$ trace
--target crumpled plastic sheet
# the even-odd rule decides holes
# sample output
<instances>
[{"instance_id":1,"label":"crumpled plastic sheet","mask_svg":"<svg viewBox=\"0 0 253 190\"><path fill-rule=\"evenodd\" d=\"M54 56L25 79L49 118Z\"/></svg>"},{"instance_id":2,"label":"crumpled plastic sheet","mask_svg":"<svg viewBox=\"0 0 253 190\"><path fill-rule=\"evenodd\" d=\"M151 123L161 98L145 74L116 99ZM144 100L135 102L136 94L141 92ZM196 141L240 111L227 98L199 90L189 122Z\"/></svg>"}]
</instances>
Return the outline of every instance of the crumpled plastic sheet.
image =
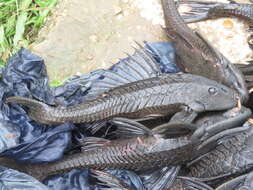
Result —
<instances>
[{"instance_id":1,"label":"crumpled plastic sheet","mask_svg":"<svg viewBox=\"0 0 253 190\"><path fill-rule=\"evenodd\" d=\"M89 171L88 169L84 169L80 170L75 169L70 172L66 174L55 176L45 180L44 183L45 184L51 189L67 190L71 189L72 190L102 190L103 186L95 184L95 179L92 179L92 177L90 177ZM140 190L144 190L144 187L140 178L140 177L133 172L124 170L108 170L105 172L107 172L119 178L125 183L132 187L132 188ZM92 184L92 180L94 181Z\"/></svg>"},{"instance_id":2,"label":"crumpled plastic sheet","mask_svg":"<svg viewBox=\"0 0 253 190\"><path fill-rule=\"evenodd\" d=\"M77 104L84 101L86 96L92 88L92 81L100 79L104 71L103 69L93 71L80 76L73 77L66 81L64 85L54 88L49 88L48 78L44 61L38 56L33 54L25 49L21 49L17 54L10 59L4 69L1 70L0 89L0 151L1 155L9 157L19 162L40 163L54 161L60 159L66 151L67 153L73 144L73 137L80 132L74 132L76 127L71 123L67 123L53 127L49 127L31 120L26 113L26 110L22 106L14 104L10 105L4 102L5 98L11 96L23 96L37 99L52 105L70 105ZM178 72L179 68L175 64L175 52L171 43L167 42L147 43L145 47L154 56L162 71L167 73L174 72ZM91 186L87 180L88 170L74 170L69 173L62 176L55 176L45 183L54 189L89 189ZM133 187L137 189L141 189L140 181L139 177L132 172L119 170L115 170L113 174L124 180ZM125 63L119 62L109 69L117 71L117 65ZM13 186L14 188L15 176L18 183L20 175L14 175L13 180ZM6 170L2 169L0 175L7 171L11 173L14 170ZM35 179L34 185L38 184L38 189L42 188ZM12 187L11 184L5 184L3 185ZM0 188L5 187L0 184Z\"/></svg>"},{"instance_id":3,"label":"crumpled plastic sheet","mask_svg":"<svg viewBox=\"0 0 253 190\"><path fill-rule=\"evenodd\" d=\"M34 179L34 178L26 174L10 169L3 167L0 166L0 189L3 190L50 190L47 186Z\"/></svg>"},{"instance_id":4,"label":"crumpled plastic sheet","mask_svg":"<svg viewBox=\"0 0 253 190\"><path fill-rule=\"evenodd\" d=\"M24 161L29 161L35 163L51 161L56 160L63 156L65 149L69 147L71 139L71 130L73 130L73 124L66 124L65 127L55 127L49 128L33 121L28 117L24 109L18 105L7 105L4 101L5 97L14 95L17 96L24 96L37 98L50 104L54 103L54 97L48 83L46 68L42 59L25 49L21 49L17 54L10 59L3 71L1 80L0 81L0 99L1 97L0 106L0 118L6 121L9 125L12 123L19 127L14 136L20 134L19 142L16 140L16 145L1 154L8 156L21 162ZM55 139L51 140L51 135L54 135ZM10 137L8 140L13 141ZM50 153L55 152L55 155ZM54 141L54 143L50 142Z\"/></svg>"},{"instance_id":5,"label":"crumpled plastic sheet","mask_svg":"<svg viewBox=\"0 0 253 190\"><path fill-rule=\"evenodd\" d=\"M54 161L61 157L63 154L65 150L66 146L66 140L71 139L71 135L69 131L71 127L75 128L73 124L65 123L67 124L63 124L56 127L51 130L46 131L37 138L34 138L33 140L23 143L4 152L4 155L13 158L18 158L19 163L20 162L41 163L49 161ZM57 151L56 149L57 146Z\"/></svg>"},{"instance_id":6,"label":"crumpled plastic sheet","mask_svg":"<svg viewBox=\"0 0 253 190\"><path fill-rule=\"evenodd\" d=\"M1 138L0 145L0 152L4 152L3 151L11 148L16 146L19 142L20 134L19 127L16 125L10 122L6 122L5 120L0 120L0 140Z\"/></svg>"}]
</instances>

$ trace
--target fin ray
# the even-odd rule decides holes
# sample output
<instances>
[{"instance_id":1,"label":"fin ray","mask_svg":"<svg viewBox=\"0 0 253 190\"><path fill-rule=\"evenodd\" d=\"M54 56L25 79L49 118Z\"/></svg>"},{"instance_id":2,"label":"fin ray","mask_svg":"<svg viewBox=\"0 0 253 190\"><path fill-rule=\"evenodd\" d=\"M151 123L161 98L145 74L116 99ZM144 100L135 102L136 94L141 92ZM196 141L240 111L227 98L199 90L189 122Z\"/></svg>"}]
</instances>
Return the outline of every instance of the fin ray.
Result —
<instances>
[{"instance_id":1,"label":"fin ray","mask_svg":"<svg viewBox=\"0 0 253 190\"><path fill-rule=\"evenodd\" d=\"M94 150L100 147L105 146L105 145L110 143L112 141L103 138L91 137L87 137L83 138L81 141L80 139L80 143L82 146L82 151L89 151Z\"/></svg>"},{"instance_id":2,"label":"fin ray","mask_svg":"<svg viewBox=\"0 0 253 190\"><path fill-rule=\"evenodd\" d=\"M132 55L127 54L128 56L127 58L119 60L121 61L113 67L112 70L105 70L103 74L102 73L102 78L98 80L93 82L91 90L89 91L88 98L92 98L92 96L97 96L100 92L102 93L107 91L113 88L129 83L150 78L155 77L161 74L161 71L159 66L153 56L151 52L143 47L142 45L137 42L135 43L141 48L139 49L134 48L135 50L134 54Z\"/></svg>"},{"instance_id":3,"label":"fin ray","mask_svg":"<svg viewBox=\"0 0 253 190\"><path fill-rule=\"evenodd\" d=\"M140 136L148 135L152 135L152 131L143 125L133 120L124 118L116 118L112 119L111 123L116 125L117 126L117 130L113 133L115 133L117 137L121 138L132 138Z\"/></svg>"}]
</instances>

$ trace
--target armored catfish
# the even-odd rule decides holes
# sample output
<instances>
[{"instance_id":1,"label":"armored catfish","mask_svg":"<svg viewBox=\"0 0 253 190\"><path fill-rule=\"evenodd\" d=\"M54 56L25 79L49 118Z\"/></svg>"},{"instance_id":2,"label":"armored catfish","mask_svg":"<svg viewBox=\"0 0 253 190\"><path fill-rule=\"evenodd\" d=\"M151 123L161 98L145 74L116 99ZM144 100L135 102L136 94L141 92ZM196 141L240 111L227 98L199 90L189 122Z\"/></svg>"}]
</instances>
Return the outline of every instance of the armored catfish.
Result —
<instances>
[{"instance_id":1,"label":"armored catfish","mask_svg":"<svg viewBox=\"0 0 253 190\"><path fill-rule=\"evenodd\" d=\"M168 115L182 111L194 114L205 111L226 110L235 106L237 102L238 93L232 89L215 81L196 75L179 73L169 74L161 73L160 69L156 62L146 49L135 51L135 55L129 58L121 69L121 74L108 70L104 72L104 79L97 81L93 84L93 94L91 91L91 98L80 104L67 107L54 107L33 99L22 97L11 97L7 98L7 102L18 103L25 105L29 108L29 115L35 120L42 123L51 124L56 124L71 121L75 123L84 123L112 119L110 118L122 116L129 118L135 118L156 117Z\"/></svg>"},{"instance_id":2,"label":"armored catfish","mask_svg":"<svg viewBox=\"0 0 253 190\"><path fill-rule=\"evenodd\" d=\"M174 43L176 50L177 58L177 62L180 66L183 71L204 76L210 79L215 80L232 88L236 90L239 94L242 102L246 102L248 98L248 92L245 84L245 80L241 72L223 55L216 49L207 41L196 31L192 31L186 24L183 19L178 12L175 4L173 0L162 0L162 4L164 12L165 17L166 29L168 35Z\"/></svg>"}]
</instances>

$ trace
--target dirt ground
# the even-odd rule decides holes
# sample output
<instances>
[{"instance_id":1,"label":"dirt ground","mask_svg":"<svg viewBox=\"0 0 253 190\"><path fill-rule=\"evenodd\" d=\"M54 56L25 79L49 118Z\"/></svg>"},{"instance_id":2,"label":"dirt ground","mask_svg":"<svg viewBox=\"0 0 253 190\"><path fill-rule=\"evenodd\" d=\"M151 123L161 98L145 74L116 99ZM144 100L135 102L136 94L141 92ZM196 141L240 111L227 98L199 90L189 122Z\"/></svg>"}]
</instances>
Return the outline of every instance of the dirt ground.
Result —
<instances>
[{"instance_id":1,"label":"dirt ground","mask_svg":"<svg viewBox=\"0 0 253 190\"><path fill-rule=\"evenodd\" d=\"M126 57L125 52L132 54L133 50L134 41L141 42L145 40L150 42L161 41L168 41L168 40L162 28L164 24L161 7L158 0L96 0L87 0L83 1L75 0L61 0L53 13L48 22L41 32L37 41L31 48L33 52L43 57L45 61L49 75L51 81L58 80L64 80L72 75L81 74L99 68L106 68L117 62L118 58ZM241 60L250 59L252 55L252 51L248 47L246 39L247 35L245 31L247 24L235 19L230 19L226 18L215 21L209 21L196 24L191 24L191 27L198 28L209 41L217 47L233 62L241 62ZM227 22L232 22L229 26L227 26Z\"/></svg>"},{"instance_id":2,"label":"dirt ground","mask_svg":"<svg viewBox=\"0 0 253 190\"><path fill-rule=\"evenodd\" d=\"M140 10L127 1L119 0L97 0L99 1L89 0L82 1L76 0L63 0L60 4L56 11L50 19L48 26L44 28L39 37L40 41L33 45L32 50L44 58L48 69L50 80L62 80L72 75L84 73L99 68L106 68L117 62L118 58L122 58L126 57L125 52L129 53L133 52L134 40L140 42L144 40L149 41L165 41L166 37L160 25L151 22L140 16Z\"/></svg>"}]
</instances>

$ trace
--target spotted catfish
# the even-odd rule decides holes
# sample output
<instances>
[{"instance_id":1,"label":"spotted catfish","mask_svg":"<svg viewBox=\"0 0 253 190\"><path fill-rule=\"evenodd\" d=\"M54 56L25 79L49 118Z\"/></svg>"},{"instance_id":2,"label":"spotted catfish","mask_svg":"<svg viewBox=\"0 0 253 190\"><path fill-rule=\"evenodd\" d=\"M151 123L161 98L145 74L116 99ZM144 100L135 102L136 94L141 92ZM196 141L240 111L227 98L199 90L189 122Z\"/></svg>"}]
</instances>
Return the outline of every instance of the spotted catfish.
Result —
<instances>
[{"instance_id":1,"label":"spotted catfish","mask_svg":"<svg viewBox=\"0 0 253 190\"><path fill-rule=\"evenodd\" d=\"M181 17L177 10L174 0L162 0L162 4L164 13L166 26L166 30L168 35L174 43L176 50L177 58L178 58L177 62L184 71L187 72L204 76L210 79L212 79L224 84L238 91L240 95L242 102L246 102L248 98L248 92L245 84L245 80L241 72L225 57L207 41L197 32L193 31L189 28Z\"/></svg>"},{"instance_id":2,"label":"spotted catfish","mask_svg":"<svg viewBox=\"0 0 253 190\"><path fill-rule=\"evenodd\" d=\"M30 117L39 122L49 124L56 124L70 121L74 123L83 123L94 122L104 120L108 120L114 117L139 118L156 117L170 115L179 112L185 112L189 113L189 118L194 118L198 113L206 111L225 110L229 109L235 106L237 102L238 93L232 89L229 88L212 80L196 75L179 73L169 74L165 74L161 72L156 62L147 51L145 49L136 51L136 55L131 57L124 65L125 68L119 67L120 74L109 70L104 72L104 78L96 82L93 86L92 98L80 104L67 107L54 107L33 99L22 97L8 97L6 102L19 103L28 107Z\"/></svg>"}]
</instances>

